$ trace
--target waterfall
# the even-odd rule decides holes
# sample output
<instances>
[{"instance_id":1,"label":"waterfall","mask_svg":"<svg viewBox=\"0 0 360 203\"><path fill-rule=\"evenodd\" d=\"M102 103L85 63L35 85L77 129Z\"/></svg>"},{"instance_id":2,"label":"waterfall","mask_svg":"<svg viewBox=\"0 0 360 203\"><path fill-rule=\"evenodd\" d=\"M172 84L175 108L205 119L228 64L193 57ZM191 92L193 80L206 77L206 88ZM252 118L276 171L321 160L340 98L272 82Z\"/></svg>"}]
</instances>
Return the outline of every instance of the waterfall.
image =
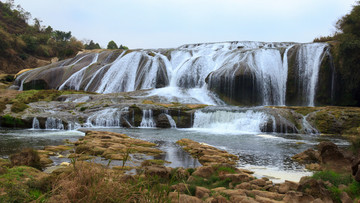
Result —
<instances>
[{"instance_id":1,"label":"waterfall","mask_svg":"<svg viewBox=\"0 0 360 203\"><path fill-rule=\"evenodd\" d=\"M298 71L299 75L299 86L302 87L303 95L306 99L306 104L309 106L314 106L315 95L316 87L318 81L319 69L321 64L322 58L324 55L324 50L327 45L323 43L313 43L311 44L305 44L301 46L297 57L298 57L299 69Z\"/></svg>"},{"instance_id":2,"label":"waterfall","mask_svg":"<svg viewBox=\"0 0 360 203\"><path fill-rule=\"evenodd\" d=\"M97 53L96 53L91 63L70 76L61 86L60 84L59 90L64 90L65 88L70 89L76 90L80 90L80 88L86 69L95 63L97 62L99 54ZM82 58L80 59L73 64L75 64L82 59Z\"/></svg>"},{"instance_id":3,"label":"waterfall","mask_svg":"<svg viewBox=\"0 0 360 203\"><path fill-rule=\"evenodd\" d=\"M85 125L89 127L121 127L121 120L122 112L125 110L120 110L116 108L108 108L94 113L93 115L89 116Z\"/></svg>"},{"instance_id":4,"label":"waterfall","mask_svg":"<svg viewBox=\"0 0 360 203\"><path fill-rule=\"evenodd\" d=\"M328 46L326 43L311 43L307 44L287 43L243 42L225 42L223 43L210 43L186 45L173 49L134 50L124 51L112 62L113 55L118 52L106 52L99 57L99 53L88 53L73 59L71 64L64 66L43 67L33 70L21 77L20 89L22 89L25 81L36 81L50 88L83 90L101 93L113 93L149 89L148 96L159 96L167 102L196 103L203 103L211 105L223 105L224 101L229 103L246 106L263 105L278 105L283 106L287 103L286 98L296 98L292 94L306 99L299 99L298 105L314 106L320 66ZM57 80L48 74L53 68L55 73L62 74L63 80ZM69 76L74 65L77 71ZM291 87L287 83L296 83ZM92 62L86 61L92 57ZM292 75L297 75L294 79ZM327 50L326 54L330 54Z\"/></svg>"},{"instance_id":5,"label":"waterfall","mask_svg":"<svg viewBox=\"0 0 360 203\"><path fill-rule=\"evenodd\" d=\"M309 115L309 114L305 116L304 116L302 120L303 131L307 134L318 134L319 132L319 131L308 123L307 118Z\"/></svg>"},{"instance_id":6,"label":"waterfall","mask_svg":"<svg viewBox=\"0 0 360 203\"><path fill-rule=\"evenodd\" d=\"M166 114L165 114L169 121L171 128L176 128L176 124L172 117L170 115Z\"/></svg>"},{"instance_id":7,"label":"waterfall","mask_svg":"<svg viewBox=\"0 0 360 203\"><path fill-rule=\"evenodd\" d=\"M54 118L52 117L48 117L45 124L45 129L50 130L64 130L64 126L61 119Z\"/></svg>"},{"instance_id":8,"label":"waterfall","mask_svg":"<svg viewBox=\"0 0 360 203\"><path fill-rule=\"evenodd\" d=\"M35 116L33 119L32 125L32 129L40 129L40 125L39 121Z\"/></svg>"},{"instance_id":9,"label":"waterfall","mask_svg":"<svg viewBox=\"0 0 360 203\"><path fill-rule=\"evenodd\" d=\"M143 110L143 115L142 120L140 126L140 127L147 128L156 127L156 125L153 119L153 111L150 109L146 110Z\"/></svg>"},{"instance_id":10,"label":"waterfall","mask_svg":"<svg viewBox=\"0 0 360 203\"><path fill-rule=\"evenodd\" d=\"M194 121L193 128L202 129L206 130L210 132L218 132L225 133L223 132L232 133L258 133L262 132L262 129L266 124L268 117L265 113L260 112L256 112L249 110L242 112L236 112L219 110L214 112L208 112L196 111L194 117Z\"/></svg>"}]
</instances>

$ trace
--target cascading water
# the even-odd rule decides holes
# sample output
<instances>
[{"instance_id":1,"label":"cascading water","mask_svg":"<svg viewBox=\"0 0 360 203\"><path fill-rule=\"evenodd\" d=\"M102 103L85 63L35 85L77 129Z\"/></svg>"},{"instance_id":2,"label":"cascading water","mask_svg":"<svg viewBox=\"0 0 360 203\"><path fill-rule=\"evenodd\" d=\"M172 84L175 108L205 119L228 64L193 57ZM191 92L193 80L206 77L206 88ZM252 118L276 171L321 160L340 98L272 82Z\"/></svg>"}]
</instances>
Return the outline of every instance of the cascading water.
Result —
<instances>
[{"instance_id":1,"label":"cascading water","mask_svg":"<svg viewBox=\"0 0 360 203\"><path fill-rule=\"evenodd\" d=\"M166 114L165 114L169 121L171 128L176 128L176 123L170 115Z\"/></svg>"},{"instance_id":2,"label":"cascading water","mask_svg":"<svg viewBox=\"0 0 360 203\"><path fill-rule=\"evenodd\" d=\"M99 54L97 53L96 53L93 58L92 62L88 65L84 67L75 73L70 76L59 88L59 90L64 90L65 88L67 89L80 90L80 86L83 80L84 74L88 67L89 67L95 63L97 62ZM75 64L82 59L82 58L80 59L73 64Z\"/></svg>"},{"instance_id":3,"label":"cascading water","mask_svg":"<svg viewBox=\"0 0 360 203\"><path fill-rule=\"evenodd\" d=\"M54 118L52 117L48 117L45 123L45 129L50 130L63 130L65 129L63 123L61 119Z\"/></svg>"},{"instance_id":4,"label":"cascading water","mask_svg":"<svg viewBox=\"0 0 360 203\"><path fill-rule=\"evenodd\" d=\"M316 86L318 81L319 69L321 64L322 58L324 55L324 51L327 44L321 43L315 43L311 44L305 44L301 46L297 56L298 58L299 67L298 71L299 77L299 86L302 87L303 95L306 99L306 106L314 106L315 102L315 94Z\"/></svg>"},{"instance_id":5,"label":"cascading water","mask_svg":"<svg viewBox=\"0 0 360 203\"><path fill-rule=\"evenodd\" d=\"M156 127L156 125L153 118L153 111L150 109L146 110L143 110L143 115L142 120L140 126L141 127L145 128L149 128Z\"/></svg>"},{"instance_id":6,"label":"cascading water","mask_svg":"<svg viewBox=\"0 0 360 203\"><path fill-rule=\"evenodd\" d=\"M40 125L39 121L35 116L33 119L32 125L32 129L40 129Z\"/></svg>"},{"instance_id":7,"label":"cascading water","mask_svg":"<svg viewBox=\"0 0 360 203\"><path fill-rule=\"evenodd\" d=\"M107 108L109 109L105 109L98 112L96 112L92 115L88 117L86 124L86 126L91 127L121 127L121 122L122 114L123 110L121 110L114 108Z\"/></svg>"},{"instance_id":8,"label":"cascading water","mask_svg":"<svg viewBox=\"0 0 360 203\"><path fill-rule=\"evenodd\" d=\"M312 107L315 103L316 87L319 74L319 69L325 49L328 45L324 43L301 44L291 43L238 42L226 42L224 43L210 43L190 45L185 45L175 49L137 50L96 54L92 53L77 57L70 65L62 66L60 70L54 67L66 80L60 84L55 80L49 81L52 77L42 78L46 74L41 74L41 69L30 70L19 76L18 84L22 87L22 83L32 81L49 82L45 86L49 88L70 89L92 91L100 93L107 93L126 92L143 89L154 89L148 96L156 95L166 98L166 102L201 103L212 105L224 105L214 92L218 94L227 102L243 105L285 105L287 96L287 82L289 74L299 74L297 82L306 100L297 105L308 105ZM78 71L70 75L73 65ZM43 71L49 72L52 68L45 67ZM296 52L296 59L288 58ZM91 56L93 61L88 62Z\"/></svg>"},{"instance_id":9,"label":"cascading water","mask_svg":"<svg viewBox=\"0 0 360 203\"><path fill-rule=\"evenodd\" d=\"M193 128L198 129L203 129L203 130L215 133L258 133L262 132L262 128L265 126L268 119L267 115L261 112L255 112L251 110L249 110L242 112L220 111L208 112L196 111L194 117L194 121Z\"/></svg>"}]
</instances>

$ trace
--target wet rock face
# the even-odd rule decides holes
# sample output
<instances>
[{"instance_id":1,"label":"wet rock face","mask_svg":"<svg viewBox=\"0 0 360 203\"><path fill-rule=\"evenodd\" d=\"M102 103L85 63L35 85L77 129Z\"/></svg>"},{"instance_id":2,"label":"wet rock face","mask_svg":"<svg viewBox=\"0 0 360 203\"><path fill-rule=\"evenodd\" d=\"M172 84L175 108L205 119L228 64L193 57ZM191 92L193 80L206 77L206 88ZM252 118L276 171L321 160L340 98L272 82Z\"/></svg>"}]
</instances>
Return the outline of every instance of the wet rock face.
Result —
<instances>
[{"instance_id":1,"label":"wet rock face","mask_svg":"<svg viewBox=\"0 0 360 203\"><path fill-rule=\"evenodd\" d=\"M160 128L171 128L171 125L167 116L165 116L167 115L163 113L159 115L158 115L156 119L156 126Z\"/></svg>"}]
</instances>

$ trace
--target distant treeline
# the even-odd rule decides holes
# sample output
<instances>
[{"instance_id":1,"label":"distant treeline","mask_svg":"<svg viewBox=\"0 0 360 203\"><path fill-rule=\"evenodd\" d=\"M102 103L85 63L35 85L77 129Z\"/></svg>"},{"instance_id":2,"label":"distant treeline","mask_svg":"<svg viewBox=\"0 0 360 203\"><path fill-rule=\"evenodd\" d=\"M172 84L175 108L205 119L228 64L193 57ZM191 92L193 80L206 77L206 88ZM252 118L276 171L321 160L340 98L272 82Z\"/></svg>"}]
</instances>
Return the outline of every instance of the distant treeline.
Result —
<instances>
[{"instance_id":1,"label":"distant treeline","mask_svg":"<svg viewBox=\"0 0 360 203\"><path fill-rule=\"evenodd\" d=\"M81 49L101 49L100 45L92 40L87 43L78 40L72 36L71 31L65 32L66 31L55 30L50 26L43 26L38 18L31 19L31 14L23 9L20 5L15 6L13 0L9 0L5 3L0 1L0 73L15 73L24 68L32 68L38 66L37 59L49 60L54 57L58 57L60 60L63 59L75 56ZM123 46L118 47L114 41L110 41L108 47L110 49L118 48L127 49L127 47ZM33 25L28 24L29 20L33 20Z\"/></svg>"}]
</instances>

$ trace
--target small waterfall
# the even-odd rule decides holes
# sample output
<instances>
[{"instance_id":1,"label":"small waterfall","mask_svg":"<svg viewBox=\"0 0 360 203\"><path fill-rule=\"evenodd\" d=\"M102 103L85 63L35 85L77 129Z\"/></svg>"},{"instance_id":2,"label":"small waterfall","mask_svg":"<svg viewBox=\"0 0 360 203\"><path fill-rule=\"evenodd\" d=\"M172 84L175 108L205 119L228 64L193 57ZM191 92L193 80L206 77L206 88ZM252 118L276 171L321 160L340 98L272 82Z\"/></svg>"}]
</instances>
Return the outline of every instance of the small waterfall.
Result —
<instances>
[{"instance_id":1,"label":"small waterfall","mask_svg":"<svg viewBox=\"0 0 360 203\"><path fill-rule=\"evenodd\" d=\"M48 117L45 124L45 129L50 130L64 130L64 126L61 119L54 118L52 117Z\"/></svg>"},{"instance_id":2,"label":"small waterfall","mask_svg":"<svg viewBox=\"0 0 360 203\"><path fill-rule=\"evenodd\" d=\"M307 118L309 115L309 114L305 116L304 116L302 120L302 124L304 132L307 134L319 134L320 132L315 128L311 125L310 124L307 120Z\"/></svg>"},{"instance_id":3,"label":"small waterfall","mask_svg":"<svg viewBox=\"0 0 360 203\"><path fill-rule=\"evenodd\" d=\"M59 90L64 90L65 88L70 89L76 90L80 90L80 88L86 69L89 67L93 64L97 62L99 54L97 52L93 58L92 62L88 65L84 67L75 73L70 76L59 88ZM79 60L81 60L80 58ZM77 63L76 61L75 63Z\"/></svg>"},{"instance_id":4,"label":"small waterfall","mask_svg":"<svg viewBox=\"0 0 360 203\"><path fill-rule=\"evenodd\" d=\"M95 113L87 118L86 126L91 127L121 127L121 118L123 110L121 110L114 108L108 108Z\"/></svg>"},{"instance_id":5,"label":"small waterfall","mask_svg":"<svg viewBox=\"0 0 360 203\"><path fill-rule=\"evenodd\" d=\"M262 129L267 123L268 117L265 113L261 112L255 112L251 110L248 110L244 112L237 112L218 110L219 111L209 112L196 111L194 117L194 123L193 128L206 129L210 131L222 132L243 133L260 133Z\"/></svg>"},{"instance_id":6,"label":"small waterfall","mask_svg":"<svg viewBox=\"0 0 360 203\"><path fill-rule=\"evenodd\" d=\"M40 129L40 125L39 121L35 116L33 119L32 125L32 129Z\"/></svg>"},{"instance_id":7,"label":"small waterfall","mask_svg":"<svg viewBox=\"0 0 360 203\"><path fill-rule=\"evenodd\" d=\"M166 114L165 114L168 119L171 126L171 128L176 128L176 124L172 117L170 115Z\"/></svg>"},{"instance_id":8,"label":"small waterfall","mask_svg":"<svg viewBox=\"0 0 360 203\"><path fill-rule=\"evenodd\" d=\"M67 128L67 130L75 130L81 128L81 125L80 124L75 122L73 123L69 122Z\"/></svg>"},{"instance_id":9,"label":"small waterfall","mask_svg":"<svg viewBox=\"0 0 360 203\"><path fill-rule=\"evenodd\" d=\"M303 92L302 93L306 100L306 104L309 106L314 106L315 93L318 80L319 71L320 67L324 54L324 50L328 45L325 43L313 43L309 44L305 44L301 46L297 56L298 58L299 71L298 69L299 77L299 86L302 87Z\"/></svg>"},{"instance_id":10,"label":"small waterfall","mask_svg":"<svg viewBox=\"0 0 360 203\"><path fill-rule=\"evenodd\" d=\"M145 128L149 128L156 127L156 123L154 122L153 115L153 111L150 109L146 110L143 110L143 115L142 120L140 126L141 127Z\"/></svg>"}]
</instances>

